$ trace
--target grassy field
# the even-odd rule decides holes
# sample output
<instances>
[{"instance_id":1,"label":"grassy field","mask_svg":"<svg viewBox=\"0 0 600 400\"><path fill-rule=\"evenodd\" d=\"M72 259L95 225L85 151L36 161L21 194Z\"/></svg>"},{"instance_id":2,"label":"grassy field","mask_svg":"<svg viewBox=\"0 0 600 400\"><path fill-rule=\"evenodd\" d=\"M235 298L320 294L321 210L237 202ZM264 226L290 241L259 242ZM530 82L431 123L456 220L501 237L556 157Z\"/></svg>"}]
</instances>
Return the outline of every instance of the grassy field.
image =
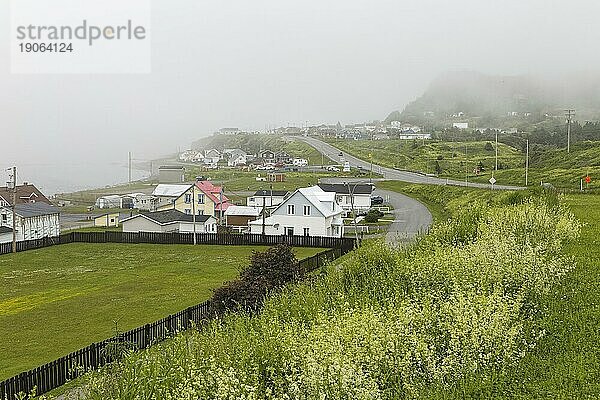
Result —
<instances>
[{"instance_id":1,"label":"grassy field","mask_svg":"<svg viewBox=\"0 0 600 400\"><path fill-rule=\"evenodd\" d=\"M567 246L566 252L574 258L576 267L565 279L562 285L541 303L540 310L542 318L538 326L547 333L540 341L538 346L524 358L514 373L509 386L515 398L542 399L596 399L600 397L600 231L600 195L569 195L562 200L584 224L578 241Z\"/></svg>"},{"instance_id":2,"label":"grassy field","mask_svg":"<svg viewBox=\"0 0 600 400\"><path fill-rule=\"evenodd\" d=\"M372 155L373 162L388 167L427 173L438 173L442 177L464 180L466 175L470 182L486 183L491 178L495 163L494 143L490 142L418 142L399 140L357 141L328 139L330 143L357 157L368 160L368 153ZM541 182L550 183L559 188L579 189L580 179L588 174L593 178L592 183L586 187L590 189L600 189L600 142L582 142L574 144L569 155L565 149L550 149L531 156L528 182L528 186L539 186ZM493 174L499 184L525 186L525 155L518 149L500 143L498 150L499 170ZM484 167L483 172L478 175L472 171L481 163ZM440 169L435 171L438 164Z\"/></svg>"},{"instance_id":3,"label":"grassy field","mask_svg":"<svg viewBox=\"0 0 600 400\"><path fill-rule=\"evenodd\" d=\"M570 194L560 200L583 224L580 239L565 246L565 253L573 258L577 267L567 275L561 285L541 300L538 311L540 318L536 323L536 328L545 332L536 347L526 354L511 374L497 381L484 383L478 388L479 398L558 399L597 399L600 395L600 291L600 194ZM446 220L461 207L473 201L499 202L526 196L527 192L515 194L454 187L412 185L399 182L382 182L379 186L415 197L428 206L437 223Z\"/></svg>"},{"instance_id":4,"label":"grassy field","mask_svg":"<svg viewBox=\"0 0 600 400\"><path fill-rule=\"evenodd\" d=\"M155 320L206 300L212 295L212 290L236 276L239 268L247 264L251 251L264 249L256 246L229 246L225 252L222 246L95 244L69 244L10 255L0 255L0 380L50 361L91 343L113 336L117 326L119 331L125 331ZM303 258L315 254L321 249L296 249L297 258Z\"/></svg>"},{"instance_id":5,"label":"grassy field","mask_svg":"<svg viewBox=\"0 0 600 400\"><path fill-rule=\"evenodd\" d=\"M438 188L425 188L420 196L445 205L444 210L457 218L436 225L427 236L408 249L393 249L374 241L351 254L345 260L326 269L327 274L310 283L293 286L271 298L261 314L254 316L236 314L211 324L201 332L182 335L155 348L128 356L116 367L87 376L91 398L167 398L184 392L195 398L244 398L253 399L300 398L332 398L392 399L405 398L556 398L565 392L578 399L578 393L595 393L589 386L580 391L533 391L523 379L531 379L535 368L527 366L528 358L544 348L546 339L561 336L569 327L548 326L553 329L540 336L538 327L544 324L548 316L538 312L566 283L560 278L571 272L572 264L564 256L578 235L579 227L567 211L555 207L556 197L539 192L511 194L479 190L462 193L438 192ZM569 368L594 368L592 359L578 367L579 359L567 361L571 364L556 371L573 375ZM560 340L548 350L556 356L566 347ZM540 371L551 370L553 359L537 365ZM589 370L578 382L584 385L594 372ZM461 209L461 205L471 205L476 197L482 202L469 209ZM595 321L586 319L585 328L596 329ZM527 370L515 378L515 371L522 368ZM520 203L530 196L536 201ZM551 302L557 313L559 304Z\"/></svg>"}]
</instances>

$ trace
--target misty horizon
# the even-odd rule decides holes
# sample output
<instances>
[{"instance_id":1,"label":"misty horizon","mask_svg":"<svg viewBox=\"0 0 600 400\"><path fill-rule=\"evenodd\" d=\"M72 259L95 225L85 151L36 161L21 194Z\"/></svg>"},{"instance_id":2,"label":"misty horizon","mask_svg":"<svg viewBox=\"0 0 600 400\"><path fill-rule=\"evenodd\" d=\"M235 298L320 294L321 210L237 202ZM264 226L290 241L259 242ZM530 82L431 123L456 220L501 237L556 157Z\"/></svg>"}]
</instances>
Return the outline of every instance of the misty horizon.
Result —
<instances>
[{"instance_id":1,"label":"misty horizon","mask_svg":"<svg viewBox=\"0 0 600 400\"><path fill-rule=\"evenodd\" d=\"M345 124L384 119L391 111L403 109L409 102L421 96L435 78L448 71L473 71L493 75L528 75L573 80L600 70L600 58L591 51L600 38L600 30L593 29L600 4L581 1L572 2L567 20L559 2L506 2L486 5L476 1L444 2L345 1L288 3L270 1L210 3L181 0L169 3L153 0L152 5L152 74L85 74L41 75L11 74L7 57L0 65L1 110L3 146L11 150L2 154L1 168L16 164L87 165L97 163L126 163L128 150L139 160L156 158L189 146L192 142L225 126L257 131L282 126L341 122ZM10 26L8 2L0 4L0 26ZM0 52L8 53L9 29L0 32Z\"/></svg>"}]
</instances>

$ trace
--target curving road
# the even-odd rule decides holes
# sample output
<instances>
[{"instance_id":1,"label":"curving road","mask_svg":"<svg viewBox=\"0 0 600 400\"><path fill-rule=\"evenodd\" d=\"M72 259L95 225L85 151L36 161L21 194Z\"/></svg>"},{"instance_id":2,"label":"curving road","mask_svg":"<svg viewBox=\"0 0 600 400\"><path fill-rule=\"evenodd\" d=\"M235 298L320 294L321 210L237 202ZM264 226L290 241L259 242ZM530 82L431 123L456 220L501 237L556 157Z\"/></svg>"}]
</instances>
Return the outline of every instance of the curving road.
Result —
<instances>
[{"instance_id":1,"label":"curving road","mask_svg":"<svg viewBox=\"0 0 600 400\"><path fill-rule=\"evenodd\" d=\"M373 164L373 171L382 175L387 180L396 180L410 183L444 185L464 186L490 189L492 185L477 183L467 183L460 181L448 179L443 179L411 172L398 170ZM296 140L300 140L310 145L330 159L340 161L339 153L343 152L345 160L349 162L352 167L361 167L369 171L372 165L368 162L353 156L331 145L313 137L302 137L295 137ZM504 190L519 190L524 188L515 186L495 185L493 189Z\"/></svg>"}]
</instances>

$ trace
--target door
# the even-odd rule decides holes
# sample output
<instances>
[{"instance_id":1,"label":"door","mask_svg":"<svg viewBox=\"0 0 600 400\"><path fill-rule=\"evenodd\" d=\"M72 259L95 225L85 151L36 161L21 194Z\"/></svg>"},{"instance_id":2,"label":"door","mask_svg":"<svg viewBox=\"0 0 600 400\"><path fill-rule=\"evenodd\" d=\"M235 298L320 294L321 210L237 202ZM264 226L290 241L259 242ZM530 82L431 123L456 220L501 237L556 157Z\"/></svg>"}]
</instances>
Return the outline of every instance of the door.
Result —
<instances>
[{"instance_id":1,"label":"door","mask_svg":"<svg viewBox=\"0 0 600 400\"><path fill-rule=\"evenodd\" d=\"M295 235L294 234L294 228L292 227L286 227L285 229L286 235L291 236Z\"/></svg>"}]
</instances>

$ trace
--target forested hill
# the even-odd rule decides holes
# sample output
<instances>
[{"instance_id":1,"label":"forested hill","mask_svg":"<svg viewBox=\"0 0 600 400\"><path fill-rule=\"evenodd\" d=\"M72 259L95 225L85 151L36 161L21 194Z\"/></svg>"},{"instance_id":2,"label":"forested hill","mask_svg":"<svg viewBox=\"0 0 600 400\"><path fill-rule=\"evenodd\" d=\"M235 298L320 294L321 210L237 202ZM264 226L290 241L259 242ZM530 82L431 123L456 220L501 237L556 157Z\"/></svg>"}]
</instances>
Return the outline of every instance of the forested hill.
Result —
<instances>
[{"instance_id":1,"label":"forested hill","mask_svg":"<svg viewBox=\"0 0 600 400\"><path fill-rule=\"evenodd\" d=\"M577 76L552 80L523 75L519 76L494 76L473 72L446 72L432 82L423 95L407 105L403 111L392 112L387 118L388 122L393 120L419 122L442 122L451 118L457 114L466 119L477 118L488 124L498 123L510 117L527 117L533 122L541 121L549 115L562 115L564 108L575 108L579 119L600 119L600 74L581 74Z\"/></svg>"}]
</instances>

